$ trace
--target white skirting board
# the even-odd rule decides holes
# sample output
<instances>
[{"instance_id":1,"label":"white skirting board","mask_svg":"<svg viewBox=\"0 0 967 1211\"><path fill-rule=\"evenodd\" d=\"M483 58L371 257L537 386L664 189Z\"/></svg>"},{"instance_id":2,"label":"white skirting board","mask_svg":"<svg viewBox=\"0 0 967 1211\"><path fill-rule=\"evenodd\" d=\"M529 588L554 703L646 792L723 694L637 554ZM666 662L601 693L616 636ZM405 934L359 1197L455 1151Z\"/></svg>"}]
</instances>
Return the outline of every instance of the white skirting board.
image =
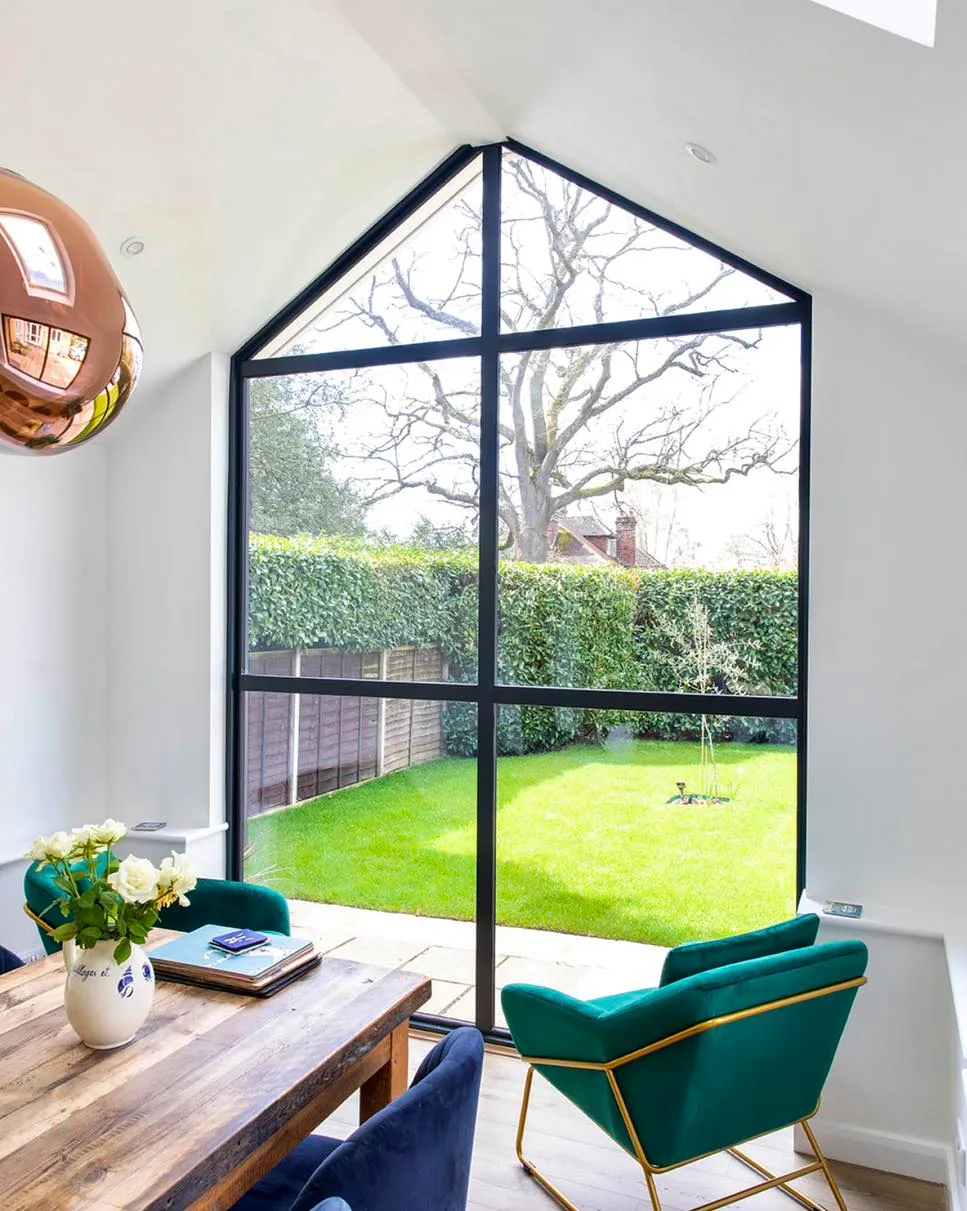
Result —
<instances>
[{"instance_id":1,"label":"white skirting board","mask_svg":"<svg viewBox=\"0 0 967 1211\"><path fill-rule=\"evenodd\" d=\"M890 1134L840 1123L818 1117L810 1122L822 1148L831 1159L945 1185L950 1193L951 1211L961 1211L954 1183L954 1149L939 1142ZM804 1134L798 1126L795 1130L795 1147L807 1155L812 1151Z\"/></svg>"}]
</instances>

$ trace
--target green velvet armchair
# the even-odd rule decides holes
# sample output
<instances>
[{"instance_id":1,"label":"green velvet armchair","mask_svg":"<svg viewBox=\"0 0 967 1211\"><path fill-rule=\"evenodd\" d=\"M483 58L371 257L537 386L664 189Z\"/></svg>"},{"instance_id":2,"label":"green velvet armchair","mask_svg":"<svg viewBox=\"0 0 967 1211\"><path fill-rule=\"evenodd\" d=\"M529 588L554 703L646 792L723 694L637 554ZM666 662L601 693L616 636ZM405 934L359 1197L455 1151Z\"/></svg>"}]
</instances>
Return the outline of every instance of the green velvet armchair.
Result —
<instances>
[{"instance_id":1,"label":"green velvet armchair","mask_svg":"<svg viewBox=\"0 0 967 1211\"><path fill-rule=\"evenodd\" d=\"M228 927L270 931L287 935L291 932L288 902L282 894L270 888L227 880L200 878L195 889L189 895L190 907L182 907L176 904L161 911L158 927L186 932L206 924L223 924ZM42 944L48 954L58 953L62 947L51 935L51 930L65 921L58 909L50 910L52 905L62 894L53 881L53 868L40 869L33 862L24 874L25 911L37 924Z\"/></svg>"},{"instance_id":2,"label":"green velvet armchair","mask_svg":"<svg viewBox=\"0 0 967 1211\"><path fill-rule=\"evenodd\" d=\"M858 988L866 982L867 947L854 941L815 945L818 919L812 915L741 937L677 948L668 954L660 987L585 1002L539 986L509 985L501 993L504 1012L517 1048L528 1064L516 1148L523 1168L567 1211L578 1210L524 1155L523 1142L534 1072L540 1073L640 1163L654 1211L662 1211L654 1176L726 1149L763 1179L734 1195L705 1205L704 1211L712 1211L776 1187L813 1211L822 1207L788 1185L809 1173L822 1171L841 1211L848 1209L810 1126ZM816 1160L788 1174L774 1175L738 1149L740 1144L793 1124L802 1125Z\"/></svg>"}]
</instances>

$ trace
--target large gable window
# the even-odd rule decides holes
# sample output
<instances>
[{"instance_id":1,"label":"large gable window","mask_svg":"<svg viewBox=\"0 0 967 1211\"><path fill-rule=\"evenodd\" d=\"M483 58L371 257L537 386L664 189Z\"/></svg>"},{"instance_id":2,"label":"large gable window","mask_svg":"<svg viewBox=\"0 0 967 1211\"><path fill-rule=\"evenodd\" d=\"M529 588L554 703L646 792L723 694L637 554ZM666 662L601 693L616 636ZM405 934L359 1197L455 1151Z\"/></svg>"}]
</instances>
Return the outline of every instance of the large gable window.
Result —
<instances>
[{"instance_id":1,"label":"large gable window","mask_svg":"<svg viewBox=\"0 0 967 1211\"><path fill-rule=\"evenodd\" d=\"M231 776L234 873L274 884L296 901L296 921L386 935L370 947L435 977L434 1014L501 1029L497 990L553 952L582 995L623 988L629 942L646 958L677 942L761 926L793 912L800 878L803 613L801 582L809 298L800 290L518 144L458 151L249 342L233 361ZM564 962L583 936L598 939L595 962ZM611 954L616 988L605 987Z\"/></svg>"}]
</instances>

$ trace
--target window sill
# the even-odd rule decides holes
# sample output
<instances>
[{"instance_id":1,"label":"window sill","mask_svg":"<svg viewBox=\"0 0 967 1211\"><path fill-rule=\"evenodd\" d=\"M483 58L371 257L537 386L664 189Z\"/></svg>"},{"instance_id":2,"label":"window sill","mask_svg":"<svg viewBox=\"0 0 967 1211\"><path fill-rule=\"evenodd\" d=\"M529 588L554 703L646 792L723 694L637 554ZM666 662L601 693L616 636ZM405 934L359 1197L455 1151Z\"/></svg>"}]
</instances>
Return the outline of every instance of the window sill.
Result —
<instances>
[{"instance_id":1,"label":"window sill","mask_svg":"<svg viewBox=\"0 0 967 1211\"><path fill-rule=\"evenodd\" d=\"M149 831L130 831L125 840L136 843L138 839L151 839L181 843L186 846L227 831L228 825L225 821L203 828L179 828L175 826L168 826L161 830ZM22 844L0 852L0 868L21 864L26 867L28 860L24 855L32 842L26 839Z\"/></svg>"}]
</instances>

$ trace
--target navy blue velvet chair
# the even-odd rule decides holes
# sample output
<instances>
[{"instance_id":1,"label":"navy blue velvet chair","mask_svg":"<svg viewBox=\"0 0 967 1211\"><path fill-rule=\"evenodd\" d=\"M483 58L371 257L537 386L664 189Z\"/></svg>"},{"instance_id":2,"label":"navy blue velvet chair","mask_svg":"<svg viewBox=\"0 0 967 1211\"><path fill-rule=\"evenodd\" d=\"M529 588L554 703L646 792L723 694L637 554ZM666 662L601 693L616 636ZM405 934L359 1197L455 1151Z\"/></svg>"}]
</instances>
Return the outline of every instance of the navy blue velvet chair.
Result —
<instances>
[{"instance_id":1,"label":"navy blue velvet chair","mask_svg":"<svg viewBox=\"0 0 967 1211\"><path fill-rule=\"evenodd\" d=\"M466 1211L472 1149L483 1058L483 1037L474 1027L463 1027L452 1032L424 1058L408 1091L359 1127L345 1142L316 1135L310 1136L237 1203L232 1211L339 1211L343 1197L354 1211Z\"/></svg>"},{"instance_id":2,"label":"navy blue velvet chair","mask_svg":"<svg viewBox=\"0 0 967 1211\"><path fill-rule=\"evenodd\" d=\"M15 954L4 947L0 946L0 976L23 966L23 961Z\"/></svg>"}]
</instances>

